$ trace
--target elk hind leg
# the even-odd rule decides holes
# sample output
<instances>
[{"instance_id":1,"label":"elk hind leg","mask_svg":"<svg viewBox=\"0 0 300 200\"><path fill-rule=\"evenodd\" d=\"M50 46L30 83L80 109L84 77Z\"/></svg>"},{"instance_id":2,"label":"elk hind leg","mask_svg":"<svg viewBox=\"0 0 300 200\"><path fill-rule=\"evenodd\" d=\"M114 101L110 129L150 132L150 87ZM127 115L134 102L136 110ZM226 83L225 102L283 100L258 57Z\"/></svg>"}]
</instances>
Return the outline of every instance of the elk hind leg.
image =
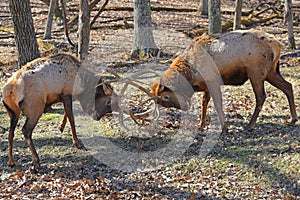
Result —
<instances>
[{"instance_id":1,"label":"elk hind leg","mask_svg":"<svg viewBox=\"0 0 300 200\"><path fill-rule=\"evenodd\" d=\"M8 106L4 101L3 103L7 111L10 118L10 124L8 140L8 151L9 149L8 158L8 164L10 167L14 166L13 155L12 153L13 143L15 129L17 125L19 119L20 111L21 110L17 109L14 110Z\"/></svg>"},{"instance_id":2,"label":"elk hind leg","mask_svg":"<svg viewBox=\"0 0 300 200\"><path fill-rule=\"evenodd\" d=\"M59 130L61 131L61 134L63 132L67 122L67 115L65 111L64 114Z\"/></svg>"},{"instance_id":3,"label":"elk hind leg","mask_svg":"<svg viewBox=\"0 0 300 200\"><path fill-rule=\"evenodd\" d=\"M280 74L276 73L277 74L272 74L268 75L267 80L270 84L279 89L287 96L288 101L291 114L291 119L290 124L294 125L298 119L296 112L295 106L294 97L293 91L292 84L286 81Z\"/></svg>"}]
</instances>

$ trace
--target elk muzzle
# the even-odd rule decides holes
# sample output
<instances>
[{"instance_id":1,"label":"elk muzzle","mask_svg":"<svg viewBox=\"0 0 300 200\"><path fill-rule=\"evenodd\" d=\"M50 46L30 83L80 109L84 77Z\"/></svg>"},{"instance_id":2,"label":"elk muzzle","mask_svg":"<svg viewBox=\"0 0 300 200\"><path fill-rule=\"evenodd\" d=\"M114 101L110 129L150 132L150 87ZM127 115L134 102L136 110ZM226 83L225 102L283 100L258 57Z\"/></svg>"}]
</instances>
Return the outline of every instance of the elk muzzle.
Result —
<instances>
[{"instance_id":1,"label":"elk muzzle","mask_svg":"<svg viewBox=\"0 0 300 200\"><path fill-rule=\"evenodd\" d=\"M160 95L158 97L158 104L162 105L164 107L168 108L172 107L183 110L183 111L187 111L190 107L190 99L187 97L178 93L176 93L172 91L167 91L160 93Z\"/></svg>"}]
</instances>

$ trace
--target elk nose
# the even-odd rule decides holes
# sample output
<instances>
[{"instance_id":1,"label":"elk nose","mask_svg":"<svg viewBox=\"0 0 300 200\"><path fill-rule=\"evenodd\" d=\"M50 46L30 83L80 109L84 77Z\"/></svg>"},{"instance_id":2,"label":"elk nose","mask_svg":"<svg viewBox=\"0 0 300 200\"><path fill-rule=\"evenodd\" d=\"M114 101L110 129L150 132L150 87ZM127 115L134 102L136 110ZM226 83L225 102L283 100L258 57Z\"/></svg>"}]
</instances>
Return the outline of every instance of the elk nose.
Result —
<instances>
[{"instance_id":1,"label":"elk nose","mask_svg":"<svg viewBox=\"0 0 300 200\"><path fill-rule=\"evenodd\" d=\"M190 110L189 109L190 105L187 103L181 103L180 107L182 107L180 109L184 111Z\"/></svg>"},{"instance_id":2,"label":"elk nose","mask_svg":"<svg viewBox=\"0 0 300 200\"><path fill-rule=\"evenodd\" d=\"M92 114L92 118L95 120L99 121L101 119L101 115L95 112Z\"/></svg>"}]
</instances>

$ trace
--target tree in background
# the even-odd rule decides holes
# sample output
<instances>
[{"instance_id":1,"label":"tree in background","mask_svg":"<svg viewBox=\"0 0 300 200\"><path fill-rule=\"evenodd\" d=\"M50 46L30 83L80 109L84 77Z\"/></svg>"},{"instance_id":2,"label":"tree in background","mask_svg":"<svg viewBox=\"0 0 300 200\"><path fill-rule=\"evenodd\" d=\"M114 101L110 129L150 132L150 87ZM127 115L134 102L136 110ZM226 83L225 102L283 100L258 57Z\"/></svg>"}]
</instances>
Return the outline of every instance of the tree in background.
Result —
<instances>
[{"instance_id":1,"label":"tree in background","mask_svg":"<svg viewBox=\"0 0 300 200\"><path fill-rule=\"evenodd\" d=\"M221 17L220 0L208 0L208 13L209 25L208 32L212 34L216 33L220 33L222 32L221 23Z\"/></svg>"},{"instance_id":2,"label":"tree in background","mask_svg":"<svg viewBox=\"0 0 300 200\"><path fill-rule=\"evenodd\" d=\"M55 8L54 14L56 18L62 18L62 9L61 11L57 5ZM52 0L41 0L42 2L49 6L50 6Z\"/></svg>"},{"instance_id":3,"label":"tree in background","mask_svg":"<svg viewBox=\"0 0 300 200\"><path fill-rule=\"evenodd\" d=\"M295 49L296 47L294 35L293 30L293 16L291 7L292 3L292 1L290 0L285 0L285 15L284 20L285 18L285 23L287 23L288 35L288 44L291 49Z\"/></svg>"},{"instance_id":4,"label":"tree in background","mask_svg":"<svg viewBox=\"0 0 300 200\"><path fill-rule=\"evenodd\" d=\"M79 17L79 31L78 50L78 56L80 60L84 60L87 56L88 54L90 35L90 16L89 1L87 0L80 0Z\"/></svg>"},{"instance_id":5,"label":"tree in background","mask_svg":"<svg viewBox=\"0 0 300 200\"><path fill-rule=\"evenodd\" d=\"M237 30L241 28L241 23L242 7L242 0L236 0L235 3L235 10L234 19L233 26L233 30Z\"/></svg>"},{"instance_id":6,"label":"tree in background","mask_svg":"<svg viewBox=\"0 0 300 200\"><path fill-rule=\"evenodd\" d=\"M150 0L134 0L134 34L133 45L131 53L131 57L134 58L139 58L150 56L155 56L157 55L159 50L154 41L153 33L152 30L152 26L151 9Z\"/></svg>"},{"instance_id":7,"label":"tree in background","mask_svg":"<svg viewBox=\"0 0 300 200\"><path fill-rule=\"evenodd\" d=\"M20 67L24 65L28 62L31 61L36 58L40 57L40 53L39 51L35 33L32 15L30 5L30 1L28 0L9 0L9 5L13 24L14 30L14 36L16 44L18 56L18 66Z\"/></svg>"},{"instance_id":8,"label":"tree in background","mask_svg":"<svg viewBox=\"0 0 300 200\"><path fill-rule=\"evenodd\" d=\"M50 39L51 37L51 33L53 18L55 9L57 8L58 0L51 0L50 2L48 14L47 22L45 30L44 39Z\"/></svg>"},{"instance_id":9,"label":"tree in background","mask_svg":"<svg viewBox=\"0 0 300 200\"><path fill-rule=\"evenodd\" d=\"M199 6L198 10L200 11L198 11L200 15L208 15L208 0L200 0Z\"/></svg>"}]
</instances>

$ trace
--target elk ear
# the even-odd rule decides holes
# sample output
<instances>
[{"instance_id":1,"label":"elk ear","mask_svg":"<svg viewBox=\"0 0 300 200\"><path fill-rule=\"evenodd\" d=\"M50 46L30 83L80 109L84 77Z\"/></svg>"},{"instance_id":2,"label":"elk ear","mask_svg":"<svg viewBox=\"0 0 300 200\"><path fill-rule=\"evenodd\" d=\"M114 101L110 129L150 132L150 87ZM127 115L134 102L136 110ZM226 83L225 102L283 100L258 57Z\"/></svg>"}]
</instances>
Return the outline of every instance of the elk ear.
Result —
<instances>
[{"instance_id":1,"label":"elk ear","mask_svg":"<svg viewBox=\"0 0 300 200\"><path fill-rule=\"evenodd\" d=\"M159 83L161 82L158 82L154 84L151 89L152 89L152 94L155 94L153 95L158 96L160 92L162 92L164 90L164 86Z\"/></svg>"},{"instance_id":2,"label":"elk ear","mask_svg":"<svg viewBox=\"0 0 300 200\"><path fill-rule=\"evenodd\" d=\"M112 87L111 89L110 85L104 83L102 86L103 88L104 94L108 96L111 96L113 92Z\"/></svg>"}]
</instances>

